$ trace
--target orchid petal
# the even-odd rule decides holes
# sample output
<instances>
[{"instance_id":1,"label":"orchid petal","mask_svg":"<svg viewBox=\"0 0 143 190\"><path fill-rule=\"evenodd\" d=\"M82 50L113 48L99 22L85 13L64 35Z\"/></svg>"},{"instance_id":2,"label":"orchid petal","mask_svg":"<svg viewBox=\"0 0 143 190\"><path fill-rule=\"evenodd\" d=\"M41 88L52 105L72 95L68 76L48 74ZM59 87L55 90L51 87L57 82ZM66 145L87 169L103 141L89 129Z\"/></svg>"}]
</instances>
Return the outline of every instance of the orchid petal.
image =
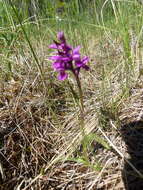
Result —
<instances>
[{"instance_id":1,"label":"orchid petal","mask_svg":"<svg viewBox=\"0 0 143 190\"><path fill-rule=\"evenodd\" d=\"M74 49L73 50L73 60L78 61L80 61L80 53L79 52L80 46L78 46Z\"/></svg>"},{"instance_id":2,"label":"orchid petal","mask_svg":"<svg viewBox=\"0 0 143 190\"><path fill-rule=\"evenodd\" d=\"M54 70L58 71L65 70L63 63L59 62L54 62L52 66Z\"/></svg>"},{"instance_id":3,"label":"orchid petal","mask_svg":"<svg viewBox=\"0 0 143 190\"><path fill-rule=\"evenodd\" d=\"M79 54L79 51L81 47L79 46L77 46L77 47L73 49L73 54Z\"/></svg>"},{"instance_id":4,"label":"orchid petal","mask_svg":"<svg viewBox=\"0 0 143 190\"><path fill-rule=\"evenodd\" d=\"M57 49L58 48L56 44L52 44L48 46L50 47L49 48L53 49Z\"/></svg>"},{"instance_id":5,"label":"orchid petal","mask_svg":"<svg viewBox=\"0 0 143 190\"><path fill-rule=\"evenodd\" d=\"M86 55L82 60L83 64L85 65L89 60L89 59Z\"/></svg>"},{"instance_id":6,"label":"orchid petal","mask_svg":"<svg viewBox=\"0 0 143 190\"><path fill-rule=\"evenodd\" d=\"M66 72L62 71L61 70L58 76L58 79L61 80L65 80L68 76L68 74Z\"/></svg>"},{"instance_id":7,"label":"orchid petal","mask_svg":"<svg viewBox=\"0 0 143 190\"><path fill-rule=\"evenodd\" d=\"M56 61L57 61L58 59L59 61L61 56L55 55L56 56L52 56L48 59Z\"/></svg>"},{"instance_id":8,"label":"orchid petal","mask_svg":"<svg viewBox=\"0 0 143 190\"><path fill-rule=\"evenodd\" d=\"M78 67L82 67L83 66L83 62L79 60L80 61L75 61L75 65Z\"/></svg>"},{"instance_id":9,"label":"orchid petal","mask_svg":"<svg viewBox=\"0 0 143 190\"><path fill-rule=\"evenodd\" d=\"M73 56L73 60L79 62L80 60L80 54L74 54Z\"/></svg>"},{"instance_id":10,"label":"orchid petal","mask_svg":"<svg viewBox=\"0 0 143 190\"><path fill-rule=\"evenodd\" d=\"M58 40L59 40L64 43L65 43L66 40L65 39L64 33L62 32L63 31L59 32L57 36Z\"/></svg>"}]
</instances>

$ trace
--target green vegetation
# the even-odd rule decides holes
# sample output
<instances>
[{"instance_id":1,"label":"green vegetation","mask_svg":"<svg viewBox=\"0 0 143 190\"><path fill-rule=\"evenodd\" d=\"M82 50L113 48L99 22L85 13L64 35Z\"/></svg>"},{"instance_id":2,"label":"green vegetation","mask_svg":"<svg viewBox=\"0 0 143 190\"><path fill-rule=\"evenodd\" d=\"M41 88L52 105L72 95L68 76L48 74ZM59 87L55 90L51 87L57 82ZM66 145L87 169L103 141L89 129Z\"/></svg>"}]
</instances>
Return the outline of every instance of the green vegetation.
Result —
<instances>
[{"instance_id":1,"label":"green vegetation","mask_svg":"<svg viewBox=\"0 0 143 190\"><path fill-rule=\"evenodd\" d=\"M52 189L56 187L59 189L69 189L71 184L72 189L83 189L88 190L105 188L104 184L99 182L105 180L110 187L121 180L121 177L115 181L108 179L111 174L113 176L120 173L122 161L126 150L122 146L122 138L119 130L122 123L131 121L135 117L131 116L129 107L135 106L140 107L140 103L133 103L136 96L133 92L133 88L137 91L142 88L143 78L143 5L135 0L126 1L102 0L53 0L49 1L45 0L27 0L23 1L17 0L2 0L0 3L0 118L0 145L2 146L0 158L0 189L4 190L23 189ZM85 113L84 119L85 123L84 136L80 128L78 119L79 115L77 88L72 76L68 79L62 82L57 80L57 73L53 71L49 58L52 54L49 46L56 37L58 31L63 31L70 44L74 47L81 45L81 52L90 58L89 64L90 68L89 72L82 71L80 75L83 90ZM141 176L138 170L135 167L134 171ZM141 98L138 94L136 100ZM136 112L135 115L141 115Z\"/></svg>"}]
</instances>

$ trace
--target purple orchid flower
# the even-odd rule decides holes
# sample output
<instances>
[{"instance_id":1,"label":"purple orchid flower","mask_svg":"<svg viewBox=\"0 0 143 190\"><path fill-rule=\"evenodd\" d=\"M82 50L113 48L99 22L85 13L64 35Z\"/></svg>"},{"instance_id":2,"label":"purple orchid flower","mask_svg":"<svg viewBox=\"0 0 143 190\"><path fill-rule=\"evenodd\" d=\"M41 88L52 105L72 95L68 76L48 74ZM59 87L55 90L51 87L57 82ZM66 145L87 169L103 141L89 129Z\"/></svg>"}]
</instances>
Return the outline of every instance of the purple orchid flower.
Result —
<instances>
[{"instance_id":1,"label":"purple orchid flower","mask_svg":"<svg viewBox=\"0 0 143 190\"><path fill-rule=\"evenodd\" d=\"M79 52L80 48L80 46L76 47L77 48L72 48L71 46L67 44L66 39L63 32L59 32L57 36L57 37L59 41L60 42L54 41L54 44L52 44L48 47L57 51L56 54L56 55L50 57L50 60L54 61L52 65L53 69L58 72L59 72L58 79L61 80L65 80L68 76L67 72L65 71L70 71L76 76L78 76L81 68L86 69L84 70L89 70L89 66L87 66L87 64L89 60L89 58L85 56L86 57L81 58L81 56Z\"/></svg>"}]
</instances>

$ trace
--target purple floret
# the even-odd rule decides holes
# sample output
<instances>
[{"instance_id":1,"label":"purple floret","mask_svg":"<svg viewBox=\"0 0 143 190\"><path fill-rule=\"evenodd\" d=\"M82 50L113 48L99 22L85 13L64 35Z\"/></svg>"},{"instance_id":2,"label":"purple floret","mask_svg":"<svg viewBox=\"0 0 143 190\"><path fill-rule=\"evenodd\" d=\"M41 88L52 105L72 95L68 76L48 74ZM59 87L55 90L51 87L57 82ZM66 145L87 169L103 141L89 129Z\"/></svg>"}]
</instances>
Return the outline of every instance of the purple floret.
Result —
<instances>
[{"instance_id":1,"label":"purple floret","mask_svg":"<svg viewBox=\"0 0 143 190\"><path fill-rule=\"evenodd\" d=\"M89 70L89 66L87 66L87 64L89 60L89 58L85 56L86 57L81 58L81 56L79 52L80 48L80 46L77 47L73 49L70 45L67 44L65 37L63 32L59 32L57 36L57 37L59 41L60 42L54 41L54 44L52 44L48 47L57 51L56 54L56 55L50 57L50 60L54 61L52 65L53 69L58 72L59 72L58 79L61 80L65 80L68 76L67 72L68 70L72 72L73 74L78 76L81 68L86 69L84 70Z\"/></svg>"}]
</instances>

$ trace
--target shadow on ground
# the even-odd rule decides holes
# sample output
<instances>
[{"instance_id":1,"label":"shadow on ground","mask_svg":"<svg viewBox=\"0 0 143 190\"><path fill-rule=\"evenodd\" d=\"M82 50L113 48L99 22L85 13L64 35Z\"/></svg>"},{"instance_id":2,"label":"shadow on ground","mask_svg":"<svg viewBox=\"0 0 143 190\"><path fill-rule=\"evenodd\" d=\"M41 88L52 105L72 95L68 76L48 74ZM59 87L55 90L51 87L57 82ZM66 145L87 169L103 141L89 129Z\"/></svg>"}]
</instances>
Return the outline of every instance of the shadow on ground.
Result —
<instances>
[{"instance_id":1,"label":"shadow on ground","mask_svg":"<svg viewBox=\"0 0 143 190\"><path fill-rule=\"evenodd\" d=\"M128 161L130 161L135 167L138 170L142 173L143 173L143 121L135 121L137 122L132 122L128 124L122 126L121 132L122 134L123 139L125 142L127 146L127 151L129 155ZM143 189L143 178L139 177L137 173L133 170L129 164L125 162L123 172L123 178L125 185L125 189L128 190L139 190Z\"/></svg>"}]
</instances>

